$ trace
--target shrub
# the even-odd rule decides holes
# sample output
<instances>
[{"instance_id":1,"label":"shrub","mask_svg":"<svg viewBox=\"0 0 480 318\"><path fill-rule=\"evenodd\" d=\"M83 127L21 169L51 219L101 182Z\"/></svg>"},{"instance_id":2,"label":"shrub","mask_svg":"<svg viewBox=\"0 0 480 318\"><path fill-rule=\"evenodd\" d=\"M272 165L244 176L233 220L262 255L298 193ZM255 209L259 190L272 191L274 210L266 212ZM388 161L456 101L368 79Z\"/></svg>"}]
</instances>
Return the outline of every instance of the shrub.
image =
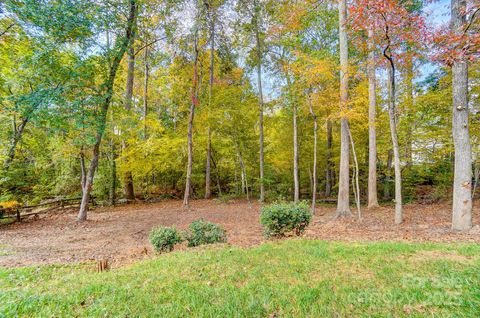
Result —
<instances>
[{"instance_id":1,"label":"shrub","mask_svg":"<svg viewBox=\"0 0 480 318\"><path fill-rule=\"evenodd\" d=\"M227 239L226 232L222 227L214 223L206 221L200 220L196 220L189 225L189 230L186 234L186 238L188 242L188 246L191 247L207 244L219 243L226 242Z\"/></svg>"},{"instance_id":2,"label":"shrub","mask_svg":"<svg viewBox=\"0 0 480 318\"><path fill-rule=\"evenodd\" d=\"M155 250L156 251L161 253L164 252L168 252L173 250L174 245L183 241L183 239L179 232L173 227L159 227L151 230L149 235L149 239Z\"/></svg>"},{"instance_id":3,"label":"shrub","mask_svg":"<svg viewBox=\"0 0 480 318\"><path fill-rule=\"evenodd\" d=\"M264 227L264 232L266 237L283 237L290 233L294 233L295 235L299 235L303 233L305 229L311 221L311 213L306 203L301 203L297 204L293 203L275 203L268 206L264 206L261 211L260 222Z\"/></svg>"}]
</instances>

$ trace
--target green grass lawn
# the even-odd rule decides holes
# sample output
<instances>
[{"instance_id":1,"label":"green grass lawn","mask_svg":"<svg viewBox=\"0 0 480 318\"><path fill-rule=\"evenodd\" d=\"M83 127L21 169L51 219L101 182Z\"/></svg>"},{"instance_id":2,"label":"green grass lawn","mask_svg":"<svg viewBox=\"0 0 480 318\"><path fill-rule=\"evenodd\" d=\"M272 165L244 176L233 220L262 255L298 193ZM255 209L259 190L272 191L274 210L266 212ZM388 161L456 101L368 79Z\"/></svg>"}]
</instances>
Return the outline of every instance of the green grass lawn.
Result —
<instances>
[{"instance_id":1,"label":"green grass lawn","mask_svg":"<svg viewBox=\"0 0 480 318\"><path fill-rule=\"evenodd\" d=\"M308 240L287 240L282 242L265 244L251 249L221 246L175 252L109 272L95 273L92 265L62 266L48 266L36 268L0 269L0 316L68 317L72 316L93 317L325 317L339 316L390 317L406 316L480 317L480 245L465 245L415 244L397 243L337 243Z\"/></svg>"}]
</instances>

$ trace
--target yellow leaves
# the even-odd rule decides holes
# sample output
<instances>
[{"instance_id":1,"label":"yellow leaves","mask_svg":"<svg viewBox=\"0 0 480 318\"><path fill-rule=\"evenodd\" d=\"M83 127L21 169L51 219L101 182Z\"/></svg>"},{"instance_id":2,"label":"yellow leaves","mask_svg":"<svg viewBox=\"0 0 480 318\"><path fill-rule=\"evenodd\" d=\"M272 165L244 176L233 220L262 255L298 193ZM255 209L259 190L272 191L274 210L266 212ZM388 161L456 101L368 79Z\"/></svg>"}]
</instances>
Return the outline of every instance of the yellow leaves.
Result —
<instances>
[{"instance_id":1,"label":"yellow leaves","mask_svg":"<svg viewBox=\"0 0 480 318\"><path fill-rule=\"evenodd\" d=\"M4 202L0 202L0 208L10 209L11 208L17 207L20 204L16 201L2 201Z\"/></svg>"}]
</instances>

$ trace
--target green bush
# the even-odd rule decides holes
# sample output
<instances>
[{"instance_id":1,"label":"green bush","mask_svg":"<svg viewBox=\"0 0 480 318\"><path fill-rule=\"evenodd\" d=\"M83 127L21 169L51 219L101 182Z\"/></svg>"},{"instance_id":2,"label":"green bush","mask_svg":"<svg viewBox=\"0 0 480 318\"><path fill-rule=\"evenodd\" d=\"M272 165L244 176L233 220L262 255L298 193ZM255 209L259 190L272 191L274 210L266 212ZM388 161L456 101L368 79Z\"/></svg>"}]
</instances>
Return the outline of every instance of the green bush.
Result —
<instances>
[{"instance_id":1,"label":"green bush","mask_svg":"<svg viewBox=\"0 0 480 318\"><path fill-rule=\"evenodd\" d=\"M226 231L220 226L214 223L206 221L200 220L196 220L189 225L189 230L186 234L186 239L188 242L188 246L191 247L197 246L205 244L221 243L227 241Z\"/></svg>"},{"instance_id":2,"label":"green bush","mask_svg":"<svg viewBox=\"0 0 480 318\"><path fill-rule=\"evenodd\" d=\"M275 203L268 206L264 206L261 211L260 222L264 227L264 232L266 237L282 237L293 232L296 236L302 234L310 222L312 216L309 208L306 203L301 203L297 204L293 203Z\"/></svg>"},{"instance_id":3,"label":"green bush","mask_svg":"<svg viewBox=\"0 0 480 318\"><path fill-rule=\"evenodd\" d=\"M161 253L166 252L172 251L175 244L183 242L183 239L179 232L173 227L159 227L151 230L149 235L149 239L155 250L156 251Z\"/></svg>"}]
</instances>

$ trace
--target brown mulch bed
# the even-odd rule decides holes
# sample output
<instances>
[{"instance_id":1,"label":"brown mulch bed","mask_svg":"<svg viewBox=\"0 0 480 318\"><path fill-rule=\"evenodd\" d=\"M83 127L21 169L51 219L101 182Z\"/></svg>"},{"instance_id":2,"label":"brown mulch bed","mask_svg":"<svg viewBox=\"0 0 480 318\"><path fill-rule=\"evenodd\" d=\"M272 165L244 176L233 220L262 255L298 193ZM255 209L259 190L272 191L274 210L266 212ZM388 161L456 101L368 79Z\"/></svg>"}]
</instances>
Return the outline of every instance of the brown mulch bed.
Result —
<instances>
[{"instance_id":1,"label":"brown mulch bed","mask_svg":"<svg viewBox=\"0 0 480 318\"><path fill-rule=\"evenodd\" d=\"M185 229L192 220L201 218L220 224L227 230L229 244L245 247L257 245L263 242L262 229L259 223L260 205L256 202L249 203L244 200L233 200L228 203L222 203L215 200L193 200L191 210L182 209L182 201L170 200L157 203L147 204L138 203L123 206L98 208L89 213L89 220L83 223L76 223L76 211L72 210L54 214L43 215L39 218L0 227L0 266L22 266L61 263L72 263L109 258L114 267L153 255L148 240L148 233L152 227L160 225L169 226L174 225L180 229ZM388 240L393 241L480 242L480 228L477 224L469 233L457 233L450 230L451 213L449 204L435 204L429 205L409 204L404 207L405 222L398 226L393 224L394 206L383 207L373 210L364 209L361 223L355 218L334 219L335 206L319 206L311 224L305 234L307 238L330 240L359 241L371 241ZM480 222L480 208L474 208L474 225Z\"/></svg>"}]
</instances>

